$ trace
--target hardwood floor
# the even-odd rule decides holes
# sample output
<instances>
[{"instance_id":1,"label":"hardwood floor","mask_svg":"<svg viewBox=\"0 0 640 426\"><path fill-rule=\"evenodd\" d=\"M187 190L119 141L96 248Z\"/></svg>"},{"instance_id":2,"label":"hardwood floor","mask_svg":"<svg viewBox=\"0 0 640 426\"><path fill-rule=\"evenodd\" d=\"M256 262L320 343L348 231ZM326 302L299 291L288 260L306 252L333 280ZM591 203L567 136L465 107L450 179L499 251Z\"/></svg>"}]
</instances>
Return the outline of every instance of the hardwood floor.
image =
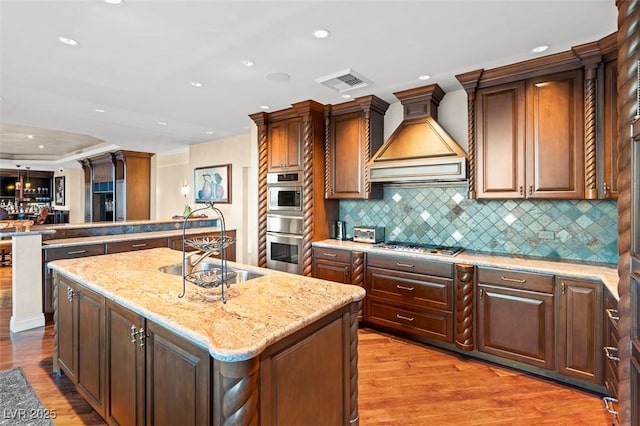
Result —
<instances>
[{"instance_id":1,"label":"hardwood floor","mask_svg":"<svg viewBox=\"0 0 640 426\"><path fill-rule=\"evenodd\" d=\"M612 418L604 409L600 396L485 362L467 358L364 328L359 332L359 410L361 426L456 425L581 425L596 426L612 424ZM59 377L52 373L53 327L50 323L43 328L14 334L9 331L11 312L11 267L0 267L0 370L20 366L46 408L56 410L57 418L53 420L59 425L104 425L103 421L78 394L71 383L64 375ZM322 426L310 422L309 426Z\"/></svg>"}]
</instances>

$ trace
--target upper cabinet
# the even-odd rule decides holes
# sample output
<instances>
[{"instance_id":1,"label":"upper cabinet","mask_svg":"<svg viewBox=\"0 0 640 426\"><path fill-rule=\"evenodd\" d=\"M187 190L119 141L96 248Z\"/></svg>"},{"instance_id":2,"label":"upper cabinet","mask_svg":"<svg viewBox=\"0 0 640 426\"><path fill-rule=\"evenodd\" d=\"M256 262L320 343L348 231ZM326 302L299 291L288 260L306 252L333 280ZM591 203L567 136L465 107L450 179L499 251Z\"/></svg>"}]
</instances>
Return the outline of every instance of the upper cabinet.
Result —
<instances>
[{"instance_id":1,"label":"upper cabinet","mask_svg":"<svg viewBox=\"0 0 640 426\"><path fill-rule=\"evenodd\" d=\"M615 65L606 65L604 53L615 50L615 34L600 41L573 47L572 50L489 70L477 70L456 76L467 92L469 117L469 197L481 199L515 199L530 198L553 199L590 199L615 197L615 142Z\"/></svg>"},{"instance_id":2,"label":"upper cabinet","mask_svg":"<svg viewBox=\"0 0 640 426\"><path fill-rule=\"evenodd\" d=\"M300 116L271 122L268 125L268 131L269 135L268 140L268 169L270 172L291 171L297 171L302 170L302 148L301 144L302 140L302 122Z\"/></svg>"},{"instance_id":3,"label":"upper cabinet","mask_svg":"<svg viewBox=\"0 0 640 426\"><path fill-rule=\"evenodd\" d=\"M352 101L337 105L327 106L325 113L325 119L327 128L325 146L325 165L327 172L325 178L325 197L329 199L365 199L382 198L382 183L372 184L369 180L369 175L366 168L371 157L383 143L384 114L389 106L387 102L373 95L356 98Z\"/></svg>"}]
</instances>

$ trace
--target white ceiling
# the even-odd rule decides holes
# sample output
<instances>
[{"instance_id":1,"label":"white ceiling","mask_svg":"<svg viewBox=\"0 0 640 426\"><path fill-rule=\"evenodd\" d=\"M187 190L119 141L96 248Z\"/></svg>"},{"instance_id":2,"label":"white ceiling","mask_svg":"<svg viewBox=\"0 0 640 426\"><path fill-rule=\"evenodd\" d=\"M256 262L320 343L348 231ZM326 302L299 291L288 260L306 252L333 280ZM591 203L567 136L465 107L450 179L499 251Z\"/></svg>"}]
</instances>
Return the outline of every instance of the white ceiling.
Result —
<instances>
[{"instance_id":1,"label":"white ceiling","mask_svg":"<svg viewBox=\"0 0 640 426\"><path fill-rule=\"evenodd\" d=\"M273 111L289 107L292 103L308 99L334 104L344 102L341 94L314 81L318 78L350 67L373 82L370 86L348 92L355 97L373 93L391 103L396 102L393 92L436 82L447 92L462 89L454 75L479 68L490 68L535 57L530 49L543 43L552 46L545 54L566 50L575 45L597 40L617 30L615 0L532 1L514 0L315 1L125 0L124 5L110 5L101 0L0 0L0 167L29 164L35 169L77 166L76 158L113 148L162 153L185 151L189 145L249 132L250 115L266 104ZM330 37L321 41L312 37L313 29L328 28ZM282 72L291 76L288 82L270 81L267 74ZM57 40L62 35L79 41L77 48L64 45ZM248 69L241 65L243 59L252 59L256 65ZM416 79L421 73L433 76L426 82ZM204 84L200 89L190 85L193 80Z\"/></svg>"}]
</instances>

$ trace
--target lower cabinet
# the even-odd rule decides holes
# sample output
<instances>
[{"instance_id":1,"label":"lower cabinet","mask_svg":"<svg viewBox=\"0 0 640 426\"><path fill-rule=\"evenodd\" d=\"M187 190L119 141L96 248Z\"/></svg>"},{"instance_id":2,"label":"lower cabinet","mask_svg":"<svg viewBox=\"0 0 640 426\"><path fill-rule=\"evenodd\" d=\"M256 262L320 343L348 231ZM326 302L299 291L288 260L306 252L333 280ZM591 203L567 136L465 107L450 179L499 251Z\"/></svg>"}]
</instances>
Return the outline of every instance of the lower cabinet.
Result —
<instances>
[{"instance_id":1,"label":"lower cabinet","mask_svg":"<svg viewBox=\"0 0 640 426\"><path fill-rule=\"evenodd\" d=\"M432 339L449 343L454 343L454 322L453 315L454 303L453 264L420 259L371 254L367 256L366 285L367 295L366 299L365 320L368 323L403 332L421 339Z\"/></svg>"},{"instance_id":2,"label":"lower cabinet","mask_svg":"<svg viewBox=\"0 0 640 426\"><path fill-rule=\"evenodd\" d=\"M340 249L314 247L312 250L312 275L313 277L340 283L356 285L364 288L364 252ZM365 303L363 302L359 311L358 319L361 323L364 319Z\"/></svg>"},{"instance_id":3,"label":"lower cabinet","mask_svg":"<svg viewBox=\"0 0 640 426\"><path fill-rule=\"evenodd\" d=\"M106 364L105 355L103 350L105 338L105 298L67 279L60 278L55 290L56 294L57 309L55 321L56 333L54 363L54 369L63 371L76 386L78 391L92 407L95 411L104 416L106 396Z\"/></svg>"},{"instance_id":4,"label":"lower cabinet","mask_svg":"<svg viewBox=\"0 0 640 426\"><path fill-rule=\"evenodd\" d=\"M557 277L558 313L558 373L573 378L596 384L603 384L604 353L603 349L603 287L600 282L576 281L578 280Z\"/></svg>"},{"instance_id":5,"label":"lower cabinet","mask_svg":"<svg viewBox=\"0 0 640 426\"><path fill-rule=\"evenodd\" d=\"M554 281L553 276L518 272L487 268L477 268L477 338L479 351L548 370L555 370L555 330Z\"/></svg>"},{"instance_id":6,"label":"lower cabinet","mask_svg":"<svg viewBox=\"0 0 640 426\"><path fill-rule=\"evenodd\" d=\"M167 425L191 425L210 424L211 415L209 402L210 364L209 354L203 349L193 345L153 322L142 317L115 303L107 302L107 340L109 393L106 417L109 424L126 425L142 424Z\"/></svg>"}]
</instances>

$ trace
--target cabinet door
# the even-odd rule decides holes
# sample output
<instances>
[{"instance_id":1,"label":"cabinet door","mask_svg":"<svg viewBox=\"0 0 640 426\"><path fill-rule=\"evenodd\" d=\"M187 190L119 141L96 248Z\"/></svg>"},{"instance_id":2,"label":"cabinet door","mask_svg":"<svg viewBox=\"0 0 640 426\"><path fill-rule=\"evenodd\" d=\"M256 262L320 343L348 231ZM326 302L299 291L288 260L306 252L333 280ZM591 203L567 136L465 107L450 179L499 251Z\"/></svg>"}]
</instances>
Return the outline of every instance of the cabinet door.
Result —
<instances>
[{"instance_id":1,"label":"cabinet door","mask_svg":"<svg viewBox=\"0 0 640 426\"><path fill-rule=\"evenodd\" d=\"M146 369L146 408L147 424L160 425L204 425L211 424L210 381L211 359L207 351L180 338L173 333L147 320Z\"/></svg>"},{"instance_id":2,"label":"cabinet door","mask_svg":"<svg viewBox=\"0 0 640 426\"><path fill-rule=\"evenodd\" d=\"M347 263L337 262L313 258L313 277L336 282L348 284L351 284L351 265Z\"/></svg>"},{"instance_id":3,"label":"cabinet door","mask_svg":"<svg viewBox=\"0 0 640 426\"><path fill-rule=\"evenodd\" d=\"M525 172L525 85L523 81L478 90L477 97L477 166L476 170L477 198L524 198Z\"/></svg>"},{"instance_id":4,"label":"cabinet door","mask_svg":"<svg viewBox=\"0 0 640 426\"><path fill-rule=\"evenodd\" d=\"M477 318L478 328L477 333L478 349L482 352L509 359L549 370L555 370L554 331L555 326L554 317L554 299L553 294L549 294L490 285L479 283L477 297Z\"/></svg>"},{"instance_id":5,"label":"cabinet door","mask_svg":"<svg viewBox=\"0 0 640 426\"><path fill-rule=\"evenodd\" d=\"M558 322L559 326L558 343L558 373L597 384L603 384L603 368L604 364L603 351L603 292L601 283L586 282L560 278L558 287L559 311Z\"/></svg>"},{"instance_id":6,"label":"cabinet door","mask_svg":"<svg viewBox=\"0 0 640 426\"><path fill-rule=\"evenodd\" d=\"M301 119L297 117L290 119L269 123L268 155L269 171L296 170L301 170L302 165L301 150Z\"/></svg>"},{"instance_id":7,"label":"cabinet door","mask_svg":"<svg viewBox=\"0 0 640 426\"><path fill-rule=\"evenodd\" d=\"M526 159L527 165L526 190L528 198L584 199L584 140L583 81L581 69L533 79L527 81L527 116Z\"/></svg>"},{"instance_id":8,"label":"cabinet door","mask_svg":"<svg viewBox=\"0 0 640 426\"><path fill-rule=\"evenodd\" d=\"M364 146L364 134L362 113L358 112L331 117L331 124L329 151L330 183L328 198L342 199L341 198L363 199L367 198L364 192L364 164L366 160L363 158Z\"/></svg>"},{"instance_id":9,"label":"cabinet door","mask_svg":"<svg viewBox=\"0 0 640 426\"><path fill-rule=\"evenodd\" d=\"M77 390L101 416L104 416L104 410L106 387L106 365L104 349L105 335L105 298L79 285L74 298L77 304L77 343L78 347L77 360Z\"/></svg>"},{"instance_id":10,"label":"cabinet door","mask_svg":"<svg viewBox=\"0 0 640 426\"><path fill-rule=\"evenodd\" d=\"M77 383L76 371L77 367L77 358L76 354L77 342L77 334L75 330L76 326L74 319L76 316L75 311L76 304L73 303L73 294L76 290L76 286L56 275L57 279L55 290L57 294L56 300L55 321L56 332L55 334L57 351L56 354L58 367L65 373L74 384Z\"/></svg>"},{"instance_id":11,"label":"cabinet door","mask_svg":"<svg viewBox=\"0 0 640 426\"><path fill-rule=\"evenodd\" d=\"M144 408L144 348L140 348L138 331L145 328L144 318L112 302L107 302L106 311L107 333L106 346L107 350L108 401L105 416L109 424L122 425L145 425Z\"/></svg>"}]
</instances>

